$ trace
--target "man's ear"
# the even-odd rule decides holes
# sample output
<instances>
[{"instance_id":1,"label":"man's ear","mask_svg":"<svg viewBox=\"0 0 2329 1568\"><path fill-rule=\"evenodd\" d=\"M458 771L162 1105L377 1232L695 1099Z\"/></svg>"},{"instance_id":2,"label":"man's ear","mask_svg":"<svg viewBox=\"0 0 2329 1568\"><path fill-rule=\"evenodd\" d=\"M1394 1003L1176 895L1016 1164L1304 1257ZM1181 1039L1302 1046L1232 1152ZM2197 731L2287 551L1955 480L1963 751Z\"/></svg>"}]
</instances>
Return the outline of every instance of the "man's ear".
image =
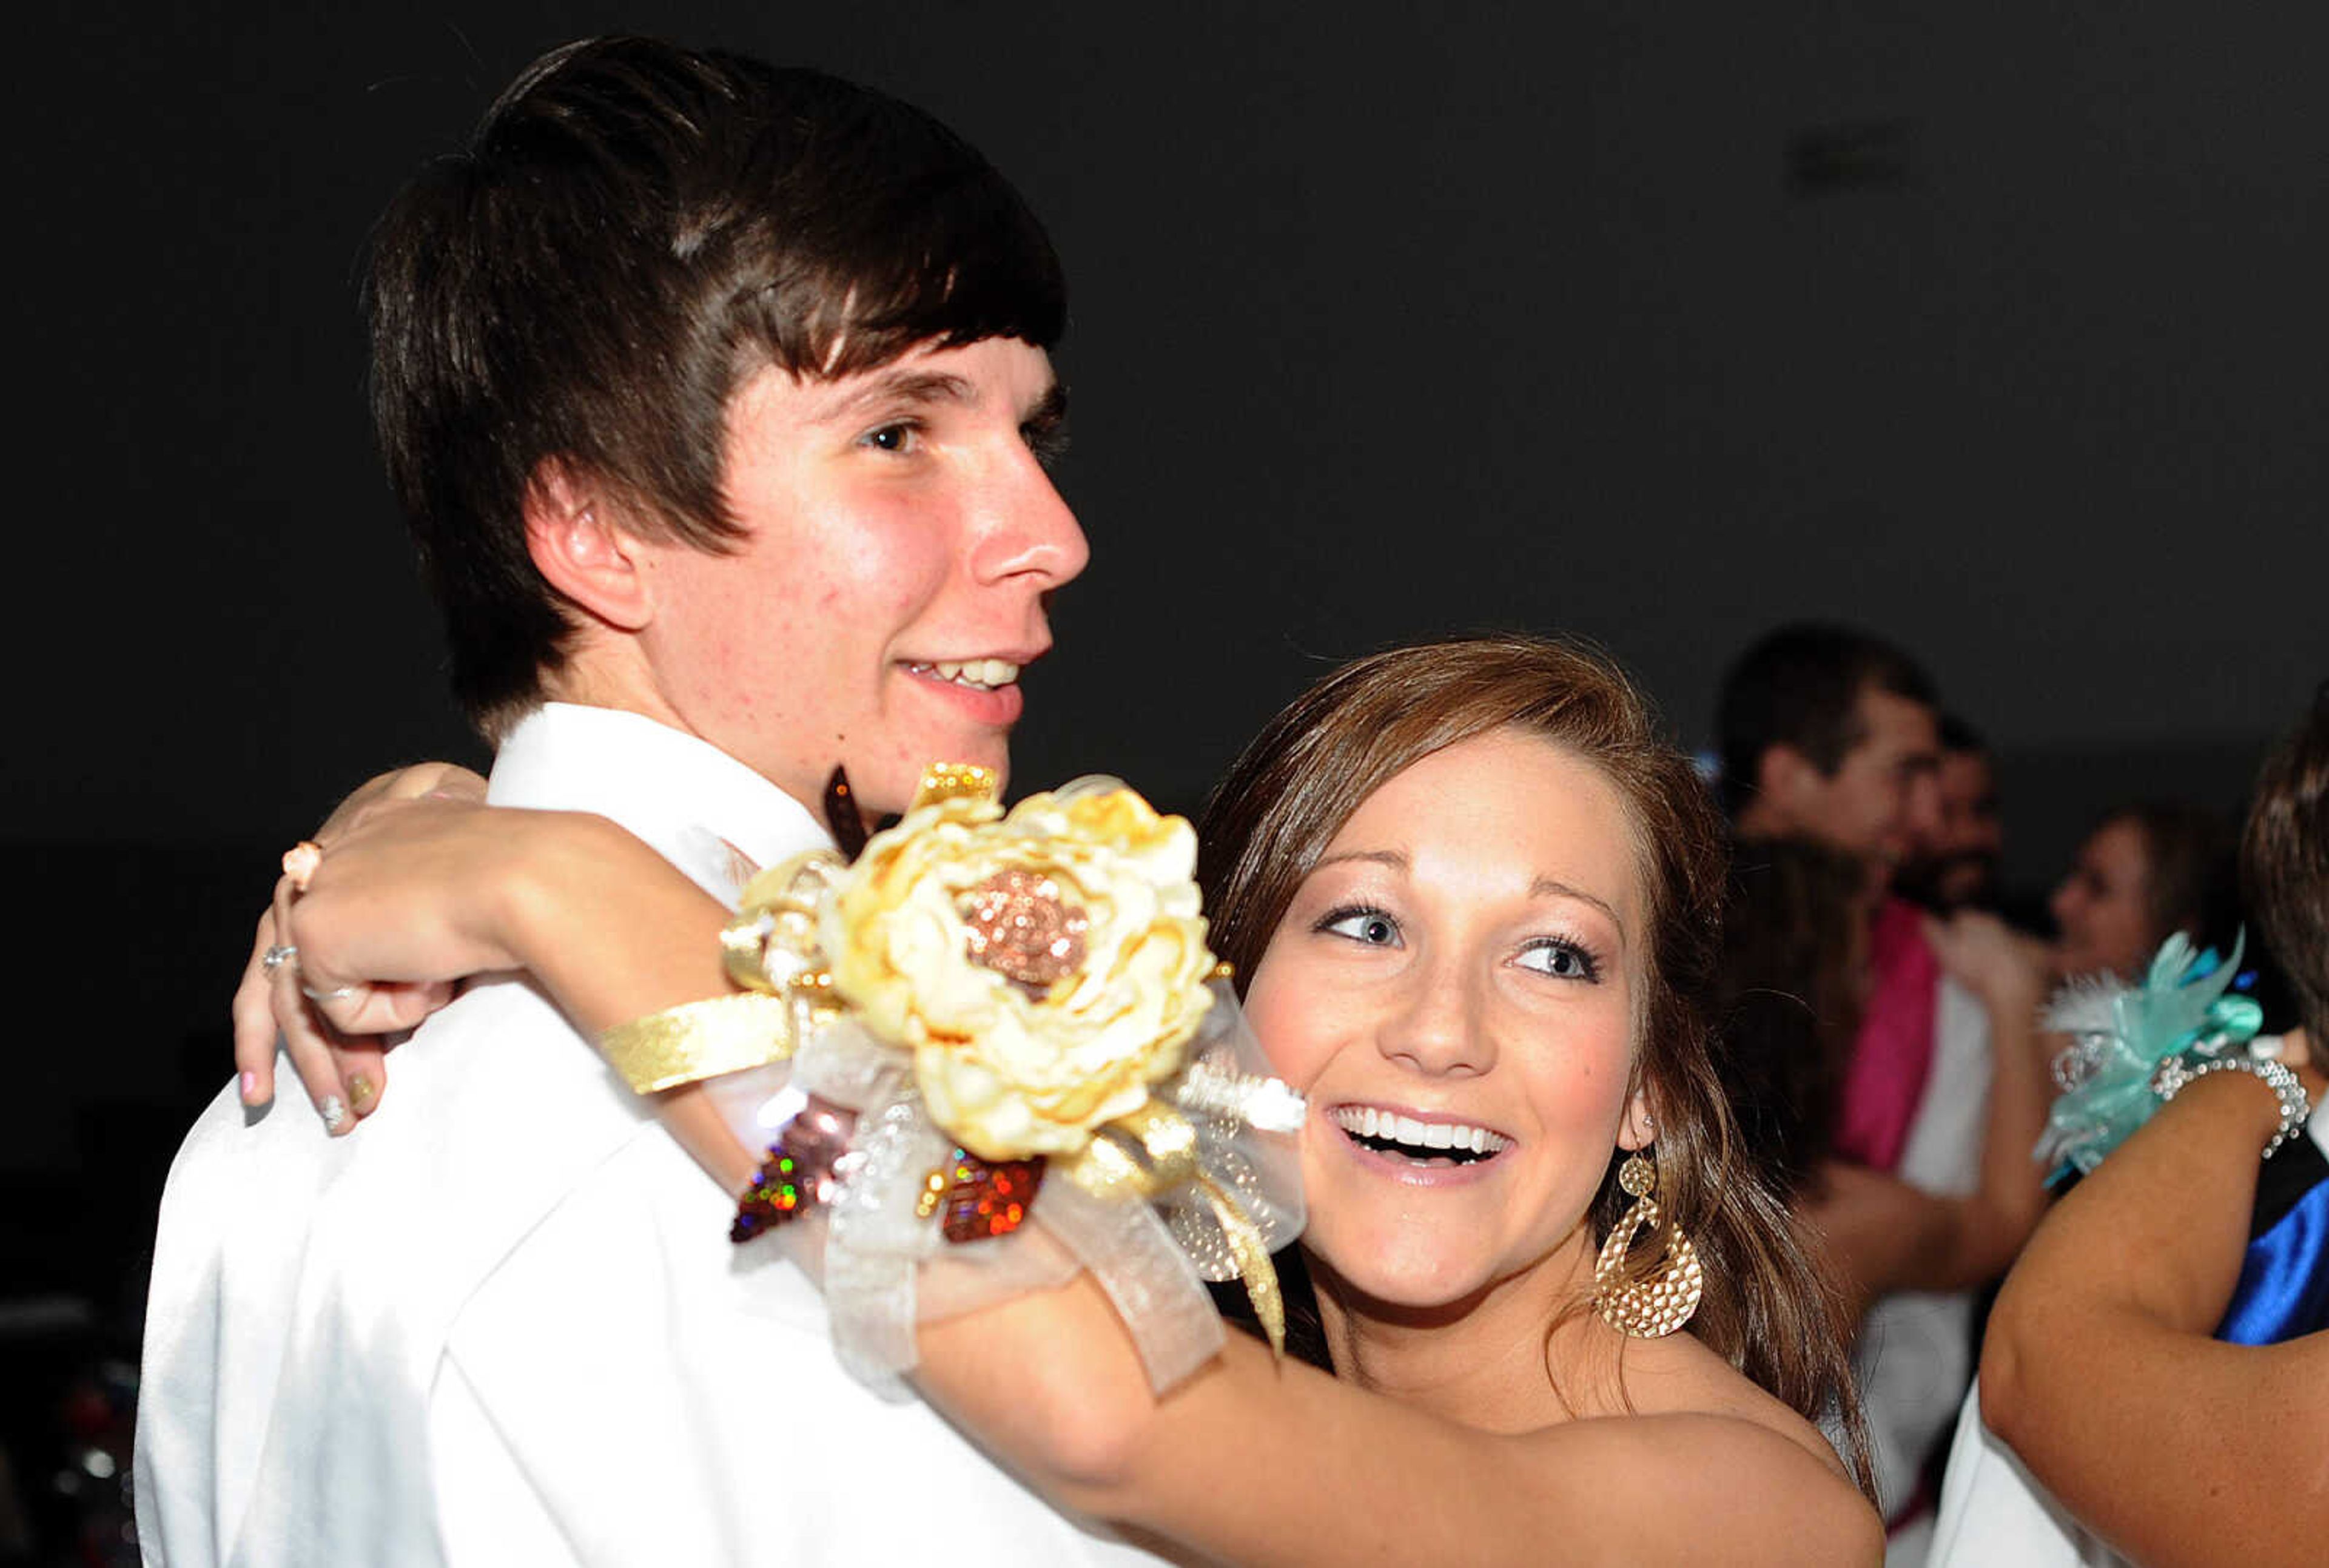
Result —
<instances>
[{"instance_id":1,"label":"man's ear","mask_svg":"<svg viewBox=\"0 0 2329 1568\"><path fill-rule=\"evenodd\" d=\"M653 602L642 567L641 542L620 526L618 512L602 487L553 459L541 464L526 491L523 515L529 556L550 585L569 600L616 630L635 633L653 619Z\"/></svg>"},{"instance_id":2,"label":"man's ear","mask_svg":"<svg viewBox=\"0 0 2329 1568\"><path fill-rule=\"evenodd\" d=\"M1777 742L1766 748L1759 761L1756 779L1759 798L1764 803L1768 811L1799 825L1815 808L1811 794L1825 777L1806 754L1784 742Z\"/></svg>"}]
</instances>

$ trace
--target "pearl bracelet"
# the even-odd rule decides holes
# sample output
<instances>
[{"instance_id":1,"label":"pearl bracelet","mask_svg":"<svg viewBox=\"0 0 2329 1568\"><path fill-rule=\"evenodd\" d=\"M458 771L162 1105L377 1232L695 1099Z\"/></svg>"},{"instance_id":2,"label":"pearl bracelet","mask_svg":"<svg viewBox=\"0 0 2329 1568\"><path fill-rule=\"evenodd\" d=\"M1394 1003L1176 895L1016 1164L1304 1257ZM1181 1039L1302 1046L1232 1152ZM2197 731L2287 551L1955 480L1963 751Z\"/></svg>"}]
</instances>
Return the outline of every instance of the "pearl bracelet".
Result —
<instances>
[{"instance_id":1,"label":"pearl bracelet","mask_svg":"<svg viewBox=\"0 0 2329 1568\"><path fill-rule=\"evenodd\" d=\"M2259 1078L2274 1092L2281 1112L2278 1128L2262 1150L2261 1158L2268 1160L2299 1130L2310 1113L2309 1097L2296 1073L2282 1062L2239 1055L2206 1058L2192 1065L2181 1055L2168 1057L2155 1072L2150 1087L2163 1103L2173 1100L2188 1084L2211 1073L2227 1071L2247 1072Z\"/></svg>"}]
</instances>

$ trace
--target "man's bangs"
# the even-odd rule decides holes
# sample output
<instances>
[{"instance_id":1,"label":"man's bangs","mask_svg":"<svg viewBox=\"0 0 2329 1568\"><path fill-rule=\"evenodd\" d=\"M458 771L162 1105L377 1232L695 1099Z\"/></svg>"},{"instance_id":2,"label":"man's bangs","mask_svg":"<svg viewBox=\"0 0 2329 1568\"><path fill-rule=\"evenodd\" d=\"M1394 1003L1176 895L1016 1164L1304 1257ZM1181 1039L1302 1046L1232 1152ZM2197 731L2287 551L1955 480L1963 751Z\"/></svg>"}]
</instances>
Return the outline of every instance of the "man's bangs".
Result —
<instances>
[{"instance_id":1,"label":"man's bangs","mask_svg":"<svg viewBox=\"0 0 2329 1568\"><path fill-rule=\"evenodd\" d=\"M1059 258L1032 213L997 174L987 168L932 201L925 191L921 205L901 204L854 225L856 231L821 258L816 278L801 280L815 307L773 310L769 326L799 341L777 343L778 358L796 373L829 379L872 370L923 345L955 347L994 337L1016 338L1048 351L1065 333L1065 281Z\"/></svg>"}]
</instances>

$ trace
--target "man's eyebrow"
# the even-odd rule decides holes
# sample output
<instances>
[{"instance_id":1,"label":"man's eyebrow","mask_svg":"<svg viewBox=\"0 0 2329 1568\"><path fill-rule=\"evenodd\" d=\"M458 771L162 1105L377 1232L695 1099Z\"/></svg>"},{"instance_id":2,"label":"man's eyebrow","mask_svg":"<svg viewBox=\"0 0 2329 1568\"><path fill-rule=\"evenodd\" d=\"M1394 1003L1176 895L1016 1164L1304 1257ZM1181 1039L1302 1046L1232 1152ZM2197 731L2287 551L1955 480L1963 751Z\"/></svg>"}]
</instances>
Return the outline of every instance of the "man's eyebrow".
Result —
<instances>
[{"instance_id":1,"label":"man's eyebrow","mask_svg":"<svg viewBox=\"0 0 2329 1568\"><path fill-rule=\"evenodd\" d=\"M1627 940L1625 921L1610 903L1596 894L1554 878L1540 876L1532 883L1530 897L1562 897L1582 902L1602 912L1617 929L1621 943Z\"/></svg>"},{"instance_id":2,"label":"man's eyebrow","mask_svg":"<svg viewBox=\"0 0 2329 1568\"><path fill-rule=\"evenodd\" d=\"M876 373L862 384L841 393L813 414L812 422L841 422L879 404L929 405L945 402L974 407L979 401L978 387L966 378L947 373L899 367Z\"/></svg>"}]
</instances>

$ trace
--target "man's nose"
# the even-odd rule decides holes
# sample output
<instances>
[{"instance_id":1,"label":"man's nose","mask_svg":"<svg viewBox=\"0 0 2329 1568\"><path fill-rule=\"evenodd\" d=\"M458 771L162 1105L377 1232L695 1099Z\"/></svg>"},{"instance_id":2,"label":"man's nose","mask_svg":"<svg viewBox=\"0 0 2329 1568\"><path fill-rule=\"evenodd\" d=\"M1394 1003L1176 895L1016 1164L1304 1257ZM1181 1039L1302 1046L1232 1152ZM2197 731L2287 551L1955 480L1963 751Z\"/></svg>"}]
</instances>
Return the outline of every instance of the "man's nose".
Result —
<instances>
[{"instance_id":1,"label":"man's nose","mask_svg":"<svg viewBox=\"0 0 2329 1568\"><path fill-rule=\"evenodd\" d=\"M1076 517L1041 464L1030 454L1021 454L997 479L995 493L990 497L991 521L973 562L979 581L998 582L1017 577L1045 592L1078 577L1089 563L1089 546Z\"/></svg>"},{"instance_id":2,"label":"man's nose","mask_svg":"<svg viewBox=\"0 0 2329 1568\"><path fill-rule=\"evenodd\" d=\"M1905 805L1905 826L1911 837L1921 843L1931 843L1938 836L1942 823L1942 799L1938 778L1928 773L1912 775L1909 782Z\"/></svg>"}]
</instances>

